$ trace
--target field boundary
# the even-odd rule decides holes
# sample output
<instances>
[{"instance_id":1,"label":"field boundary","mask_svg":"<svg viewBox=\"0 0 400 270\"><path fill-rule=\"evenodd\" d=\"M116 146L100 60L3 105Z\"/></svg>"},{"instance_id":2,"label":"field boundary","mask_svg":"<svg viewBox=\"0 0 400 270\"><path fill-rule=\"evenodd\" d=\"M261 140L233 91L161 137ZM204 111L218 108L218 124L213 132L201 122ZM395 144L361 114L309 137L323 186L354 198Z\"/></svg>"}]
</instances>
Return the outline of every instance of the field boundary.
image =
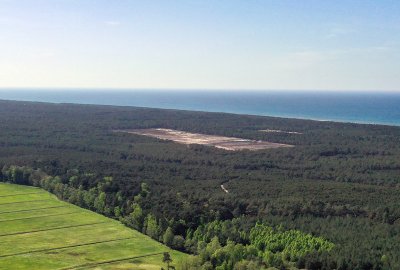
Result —
<instances>
[{"instance_id":1,"label":"field boundary","mask_svg":"<svg viewBox=\"0 0 400 270\"><path fill-rule=\"evenodd\" d=\"M41 232L48 231L63 229L70 228L87 226L100 224L109 223L111 222L109 221L105 221L101 222L97 222L84 224L73 225L56 227L51 228L34 230L30 231L18 232L7 234L0 234L0 237L4 237L8 236L25 234Z\"/></svg>"},{"instance_id":2,"label":"field boundary","mask_svg":"<svg viewBox=\"0 0 400 270\"><path fill-rule=\"evenodd\" d=\"M0 255L0 258L10 257L28 254L35 253L39 253L49 251L59 250L77 247L92 245L98 244L105 243L120 241L138 238L136 237L128 237L126 238L121 238L108 240L92 242L79 244L72 245L60 247L44 249L33 250L31 251L22 252L11 254Z\"/></svg>"},{"instance_id":3,"label":"field boundary","mask_svg":"<svg viewBox=\"0 0 400 270\"><path fill-rule=\"evenodd\" d=\"M24 195L39 194L47 194L44 192L33 192L31 193L24 193L9 195L0 195L0 197L7 197L20 196Z\"/></svg>"},{"instance_id":4,"label":"field boundary","mask_svg":"<svg viewBox=\"0 0 400 270\"><path fill-rule=\"evenodd\" d=\"M75 213L79 213L79 211L72 211L74 212L61 213L57 214L53 214L38 216L29 217L21 218L10 219L0 220L0 224L2 222L14 221L30 219L46 217L60 216L63 215L70 215Z\"/></svg>"},{"instance_id":5,"label":"field boundary","mask_svg":"<svg viewBox=\"0 0 400 270\"><path fill-rule=\"evenodd\" d=\"M97 263L90 263L73 266L69 267L62 268L56 269L59 270L71 270L80 269L86 267L94 267L99 265L110 264L118 262L128 261L128 260L146 257L154 256L159 255L161 255L165 252L161 252L159 253L155 253L138 256L129 257L125 258L111 260L99 262Z\"/></svg>"},{"instance_id":6,"label":"field boundary","mask_svg":"<svg viewBox=\"0 0 400 270\"><path fill-rule=\"evenodd\" d=\"M4 203L0 204L0 206L3 205L17 204L22 203L36 202L41 201L48 201L47 199L43 199L41 200L37 200L21 201L16 202Z\"/></svg>"},{"instance_id":7,"label":"field boundary","mask_svg":"<svg viewBox=\"0 0 400 270\"><path fill-rule=\"evenodd\" d=\"M38 208L28 209L12 211L8 211L0 212L0 214L16 213L21 212L26 212L38 210L43 210L57 208L64 208L68 206L66 205L61 205L63 206L58 206L46 207Z\"/></svg>"}]
</instances>

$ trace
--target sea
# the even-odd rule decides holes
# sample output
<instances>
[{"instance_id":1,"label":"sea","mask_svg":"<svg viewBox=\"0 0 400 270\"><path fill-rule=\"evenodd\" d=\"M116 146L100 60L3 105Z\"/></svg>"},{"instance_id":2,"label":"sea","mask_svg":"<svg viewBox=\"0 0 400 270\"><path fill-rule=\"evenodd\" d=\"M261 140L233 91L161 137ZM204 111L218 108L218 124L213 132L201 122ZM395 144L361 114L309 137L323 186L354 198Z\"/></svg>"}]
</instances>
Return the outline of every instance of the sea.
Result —
<instances>
[{"instance_id":1,"label":"sea","mask_svg":"<svg viewBox=\"0 0 400 270\"><path fill-rule=\"evenodd\" d=\"M270 116L328 121L393 125L400 126L400 92L348 92L342 91L338 92L326 91L266 91L190 90L159 90L139 89L127 90L103 89L0 89L0 99L5 100L31 101L61 103L92 104L127 106L158 108L231 113Z\"/></svg>"}]
</instances>

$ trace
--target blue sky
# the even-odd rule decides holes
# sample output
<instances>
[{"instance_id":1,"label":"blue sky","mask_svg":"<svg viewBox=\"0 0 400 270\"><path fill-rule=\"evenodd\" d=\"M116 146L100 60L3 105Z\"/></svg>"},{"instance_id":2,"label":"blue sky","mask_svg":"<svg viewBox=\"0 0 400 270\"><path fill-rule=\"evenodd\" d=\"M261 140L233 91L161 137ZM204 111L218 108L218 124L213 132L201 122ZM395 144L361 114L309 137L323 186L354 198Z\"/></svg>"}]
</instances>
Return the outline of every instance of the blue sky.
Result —
<instances>
[{"instance_id":1,"label":"blue sky","mask_svg":"<svg viewBox=\"0 0 400 270\"><path fill-rule=\"evenodd\" d=\"M144 0L140 1L65 0L0 0L0 87L119 88L225 89L262 89L355 90L400 91L400 1L378 0L342 1L300 0L246 0L160 1Z\"/></svg>"}]
</instances>

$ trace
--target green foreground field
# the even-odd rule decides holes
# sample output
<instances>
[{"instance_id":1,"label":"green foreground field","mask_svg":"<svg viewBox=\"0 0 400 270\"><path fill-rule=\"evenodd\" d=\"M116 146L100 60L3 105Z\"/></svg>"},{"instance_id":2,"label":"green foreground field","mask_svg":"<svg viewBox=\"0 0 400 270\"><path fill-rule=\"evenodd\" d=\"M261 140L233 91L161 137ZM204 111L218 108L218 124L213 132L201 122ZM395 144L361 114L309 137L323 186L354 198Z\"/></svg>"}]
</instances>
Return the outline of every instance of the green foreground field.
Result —
<instances>
[{"instance_id":1,"label":"green foreground field","mask_svg":"<svg viewBox=\"0 0 400 270\"><path fill-rule=\"evenodd\" d=\"M42 270L53 269L63 270L72 269L94 269L98 270L113 269L158 269L166 265L162 263L163 252L170 252L174 265L187 255L173 250L134 230L128 228L116 221L59 200L54 196L47 192L38 188L0 183L0 269Z\"/></svg>"}]
</instances>

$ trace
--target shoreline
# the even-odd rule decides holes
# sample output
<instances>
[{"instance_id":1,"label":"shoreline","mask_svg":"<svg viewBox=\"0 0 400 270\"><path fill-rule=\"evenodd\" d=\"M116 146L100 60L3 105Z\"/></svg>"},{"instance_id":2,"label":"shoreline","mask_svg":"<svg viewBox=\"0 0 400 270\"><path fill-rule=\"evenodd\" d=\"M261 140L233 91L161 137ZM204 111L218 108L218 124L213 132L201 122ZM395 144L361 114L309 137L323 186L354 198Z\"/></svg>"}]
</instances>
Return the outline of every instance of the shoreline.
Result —
<instances>
[{"instance_id":1,"label":"shoreline","mask_svg":"<svg viewBox=\"0 0 400 270\"><path fill-rule=\"evenodd\" d=\"M387 126L396 127L400 127L400 123L387 122L354 120L338 119L333 118L329 119L325 118L311 117L299 115L300 116L294 116L285 114L263 113L255 114L257 113L247 112L226 110L222 111L214 110L208 110L193 108L172 107L168 106L162 107L155 107L134 105L130 105L110 103L91 103L83 101L81 102L69 102L49 100L27 99L5 99L0 96L0 101L23 102L41 103L56 104L66 104L81 105L100 106L123 107L127 107L147 109L173 110L182 111L188 111L210 113L221 113L248 116L271 117L278 118L298 120L312 121L325 122L331 122L347 124L372 125Z\"/></svg>"}]
</instances>

